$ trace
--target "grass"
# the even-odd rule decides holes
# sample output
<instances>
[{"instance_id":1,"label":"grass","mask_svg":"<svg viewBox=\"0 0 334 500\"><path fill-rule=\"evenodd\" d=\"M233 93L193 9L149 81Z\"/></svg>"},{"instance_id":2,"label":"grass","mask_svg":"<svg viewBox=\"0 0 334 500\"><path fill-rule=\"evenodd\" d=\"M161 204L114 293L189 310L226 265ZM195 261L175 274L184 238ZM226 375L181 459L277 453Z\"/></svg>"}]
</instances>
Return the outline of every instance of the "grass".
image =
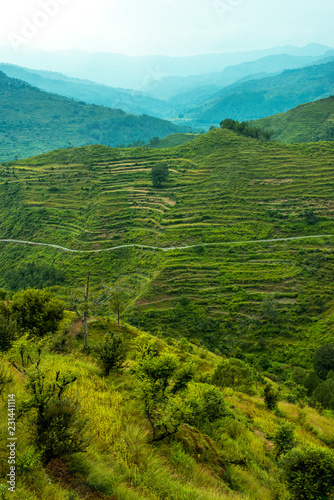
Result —
<instances>
[{"instance_id":1,"label":"grass","mask_svg":"<svg viewBox=\"0 0 334 500\"><path fill-rule=\"evenodd\" d=\"M120 327L113 321L97 320L91 332L91 345L99 340L106 329L119 331L130 347L129 361L130 365L121 375L111 374L108 378L104 378L91 355L82 355L82 339L76 337L72 338L71 315L67 315L68 323L64 322L61 329L68 328L67 334L71 340L71 350L60 355L47 351L43 354L41 367L45 369L46 377L53 377L56 371L69 372L77 376L77 381L68 390L68 397L79 400L81 416L90 418L86 432L90 443L86 454L75 454L70 460L55 460L45 468L40 465L30 469L25 455L32 445L33 418L30 414L17 423L18 455L26 464L26 469L19 474L17 492L9 497L15 500L21 498L60 500L72 498L140 500L149 499L193 500L232 499L285 498L286 491L274 456L272 437L282 418L265 409L261 393L261 384L252 396L228 388L224 391L229 413L209 431L209 435L185 424L173 439L153 445L149 443L150 432L148 423L140 409L130 368L133 356L133 343L140 334L144 338L147 334L125 324ZM333 421L311 409L306 409L303 421L298 420L299 408L292 404L280 403L280 408L286 419L295 425L297 438L300 444L327 446L323 437L329 438ZM202 374L204 361L200 353L205 354L205 366L211 374L220 358L193 345L193 353L185 353L175 345L170 348L185 360L195 363L198 375ZM6 447L2 445L6 436L6 406L4 397L0 403L1 423L0 482L4 483L6 470ZM16 394L17 405L25 398L24 379L11 367L14 378L10 390ZM164 340L159 340L160 349L169 348ZM1 363L8 364L3 358Z\"/></svg>"}]
</instances>

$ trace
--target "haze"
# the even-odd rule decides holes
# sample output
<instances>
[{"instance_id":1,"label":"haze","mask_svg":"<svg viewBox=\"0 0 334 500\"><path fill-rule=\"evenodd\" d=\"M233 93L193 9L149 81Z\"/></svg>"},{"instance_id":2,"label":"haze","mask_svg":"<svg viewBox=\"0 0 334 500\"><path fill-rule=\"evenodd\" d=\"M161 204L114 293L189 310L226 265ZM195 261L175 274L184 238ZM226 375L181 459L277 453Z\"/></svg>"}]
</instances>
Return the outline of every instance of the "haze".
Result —
<instances>
[{"instance_id":1,"label":"haze","mask_svg":"<svg viewBox=\"0 0 334 500\"><path fill-rule=\"evenodd\" d=\"M68 49L80 49L88 51L103 51L136 56L143 55L163 54L173 56L179 56L267 48L275 46L290 44L301 46L311 42L334 46L334 33L332 27L334 15L334 0L294 0L186 0L79 0L13 0L1 6L0 33L0 45L13 46L13 40L21 40L22 44L17 43L16 50L20 50L25 47L49 50ZM37 21L38 27L29 37L22 35L26 22ZM53 14L45 15L46 5Z\"/></svg>"}]
</instances>

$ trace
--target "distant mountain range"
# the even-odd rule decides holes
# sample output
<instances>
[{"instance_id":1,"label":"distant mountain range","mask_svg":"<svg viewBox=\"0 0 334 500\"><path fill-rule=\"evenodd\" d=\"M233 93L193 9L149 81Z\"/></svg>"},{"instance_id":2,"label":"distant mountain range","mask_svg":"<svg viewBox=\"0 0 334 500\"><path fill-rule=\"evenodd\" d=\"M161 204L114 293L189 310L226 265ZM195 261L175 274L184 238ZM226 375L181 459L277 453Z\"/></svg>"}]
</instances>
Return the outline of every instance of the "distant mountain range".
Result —
<instances>
[{"instance_id":1,"label":"distant mountain range","mask_svg":"<svg viewBox=\"0 0 334 500\"><path fill-rule=\"evenodd\" d=\"M152 92L159 86L161 80L168 77L186 77L196 75L207 75L211 73L219 73L229 66L257 60L264 57L283 54L301 57L320 57L333 48L317 44L310 44L304 47L286 46L262 50L201 55L186 57L151 56L139 57L132 57L116 54L100 52L96 53L91 53L78 50L48 52L30 47L22 48L18 51L8 47L0 47L0 61L26 67L44 70L60 72L75 78L85 79L118 88L135 89L144 92Z\"/></svg>"},{"instance_id":2,"label":"distant mountain range","mask_svg":"<svg viewBox=\"0 0 334 500\"><path fill-rule=\"evenodd\" d=\"M0 72L0 161L11 160L16 156L22 158L60 148L90 144L101 144L114 146L142 141L146 142L154 136L164 137L173 133L188 132L188 128L175 125L167 121L151 117L147 115L139 116L126 113L119 109L111 109L103 106L91 105L71 99L48 93L19 80L13 79Z\"/></svg>"},{"instance_id":3,"label":"distant mountain range","mask_svg":"<svg viewBox=\"0 0 334 500\"><path fill-rule=\"evenodd\" d=\"M72 78L60 73L24 68L11 64L1 63L0 68L7 76L20 79L45 91L72 98L89 103L120 109L128 113L145 114L178 122L189 114L189 109L196 108L196 106L207 107L207 101L215 98L226 87L237 84L241 85L250 80L261 80L266 77L276 75L287 69L299 68L314 64L320 64L324 62L323 56L299 56L282 54L264 57L258 60L229 67L220 72L203 75L184 77L172 77L163 79L157 83L156 87L150 88L150 93L133 90L115 88L90 81ZM194 109L189 115L197 114L198 110ZM198 118L189 118L196 122ZM201 122L198 126L204 126Z\"/></svg>"},{"instance_id":4,"label":"distant mountain range","mask_svg":"<svg viewBox=\"0 0 334 500\"><path fill-rule=\"evenodd\" d=\"M327 97L334 93L334 59L329 62L298 69L285 71L275 76L234 84L224 88L210 99L189 110L184 114L187 121L205 126L218 123L225 118L231 118L239 120L249 120L261 118L290 110L300 104Z\"/></svg>"},{"instance_id":5,"label":"distant mountain range","mask_svg":"<svg viewBox=\"0 0 334 500\"><path fill-rule=\"evenodd\" d=\"M295 143L323 141L334 141L334 96L316 101L301 105L285 113L276 115L256 121L252 124L266 129L274 131L273 139L286 143Z\"/></svg>"}]
</instances>

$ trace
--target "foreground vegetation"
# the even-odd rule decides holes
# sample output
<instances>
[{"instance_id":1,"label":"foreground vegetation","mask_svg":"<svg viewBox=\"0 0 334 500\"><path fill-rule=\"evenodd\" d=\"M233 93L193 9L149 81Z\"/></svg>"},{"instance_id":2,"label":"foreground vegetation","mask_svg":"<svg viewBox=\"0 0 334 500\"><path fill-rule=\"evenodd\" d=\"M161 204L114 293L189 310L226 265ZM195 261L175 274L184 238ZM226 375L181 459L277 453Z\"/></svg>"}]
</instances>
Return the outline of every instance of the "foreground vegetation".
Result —
<instances>
[{"instance_id":1,"label":"foreground vegetation","mask_svg":"<svg viewBox=\"0 0 334 500\"><path fill-rule=\"evenodd\" d=\"M5 308L16 325L12 332L11 344L2 351L0 372L1 412L0 478L2 498L64 500L90 498L135 500L146 499L200 500L223 499L307 499L332 498L334 492L333 433L333 413L319 406L315 409L307 405L304 396L292 402L291 386L298 386L292 373L284 384L268 383L268 379L248 364L238 359L218 356L187 340L159 339L124 323L118 325L113 319L89 318L90 341L88 350L83 343L83 325L73 312L60 314L61 302L46 291L27 290L2 303L2 315ZM6 493L7 454L7 395L10 391L16 397L17 437L17 487L15 493ZM33 312L38 297L40 311L56 312L48 326L50 335L43 330L44 320ZM30 318L35 326L33 331L21 322L22 310L31 312ZM318 362L328 358L319 353Z\"/></svg>"}]
</instances>

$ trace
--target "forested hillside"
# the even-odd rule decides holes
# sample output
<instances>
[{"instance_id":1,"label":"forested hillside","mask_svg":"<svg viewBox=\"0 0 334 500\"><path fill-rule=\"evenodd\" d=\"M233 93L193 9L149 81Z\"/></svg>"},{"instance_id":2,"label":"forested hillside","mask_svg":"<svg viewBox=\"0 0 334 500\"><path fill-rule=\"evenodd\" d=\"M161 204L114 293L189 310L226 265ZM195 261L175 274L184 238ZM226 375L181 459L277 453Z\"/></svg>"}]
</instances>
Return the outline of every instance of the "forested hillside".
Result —
<instances>
[{"instance_id":1,"label":"forested hillside","mask_svg":"<svg viewBox=\"0 0 334 500\"><path fill-rule=\"evenodd\" d=\"M0 71L0 113L2 118L0 125L0 161L29 156L68 146L80 146L88 144L104 144L110 146L126 145L138 141L148 142L154 136L164 137L173 133L188 131L188 129L179 127L169 122L145 115L141 116L126 113L119 109L111 109L103 106L91 105L44 92L21 81L10 78Z\"/></svg>"}]
</instances>

